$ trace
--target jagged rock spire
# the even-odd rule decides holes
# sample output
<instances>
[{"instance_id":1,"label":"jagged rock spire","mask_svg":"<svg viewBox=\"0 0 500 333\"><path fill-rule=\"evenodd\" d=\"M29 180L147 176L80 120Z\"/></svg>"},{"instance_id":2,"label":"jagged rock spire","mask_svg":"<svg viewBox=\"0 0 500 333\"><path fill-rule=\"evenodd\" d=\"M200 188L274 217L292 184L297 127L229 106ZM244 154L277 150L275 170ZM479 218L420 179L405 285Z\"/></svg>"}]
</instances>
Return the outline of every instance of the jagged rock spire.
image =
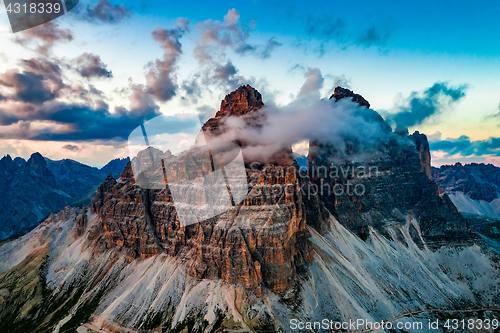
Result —
<instances>
[{"instance_id":1,"label":"jagged rock spire","mask_svg":"<svg viewBox=\"0 0 500 333\"><path fill-rule=\"evenodd\" d=\"M221 103L220 110L217 112L216 117L217 118L229 116L241 116L247 114L260 108L265 105L262 100L262 95L255 89L249 85L241 86L236 90L227 95Z\"/></svg>"},{"instance_id":2,"label":"jagged rock spire","mask_svg":"<svg viewBox=\"0 0 500 333\"><path fill-rule=\"evenodd\" d=\"M262 95L255 89L249 85L241 86L236 90L227 95L221 103L221 106L215 117L210 119L203 125L202 130L205 132L209 132L215 135L219 135L221 120L224 118L232 116L241 116L249 114L259 109L264 106L262 99Z\"/></svg>"},{"instance_id":3,"label":"jagged rock spire","mask_svg":"<svg viewBox=\"0 0 500 333\"><path fill-rule=\"evenodd\" d=\"M352 91L348 89L337 86L335 89L334 94L329 98L331 99L335 99L335 103L341 99L346 98L351 98L353 102L355 102L359 104L368 108L370 108L370 103L360 95L356 94Z\"/></svg>"}]
</instances>

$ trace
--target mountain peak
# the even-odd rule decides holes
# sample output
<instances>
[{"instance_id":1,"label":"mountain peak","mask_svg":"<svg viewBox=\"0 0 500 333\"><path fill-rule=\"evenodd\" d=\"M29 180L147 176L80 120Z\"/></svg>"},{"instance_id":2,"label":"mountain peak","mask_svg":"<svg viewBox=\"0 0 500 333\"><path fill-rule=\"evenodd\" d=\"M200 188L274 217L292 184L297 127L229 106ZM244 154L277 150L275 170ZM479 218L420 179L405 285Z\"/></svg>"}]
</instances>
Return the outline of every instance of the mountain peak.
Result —
<instances>
[{"instance_id":1,"label":"mountain peak","mask_svg":"<svg viewBox=\"0 0 500 333\"><path fill-rule=\"evenodd\" d=\"M0 159L0 170L13 171L17 169L17 164L14 163L10 155L7 155Z\"/></svg>"},{"instance_id":2,"label":"mountain peak","mask_svg":"<svg viewBox=\"0 0 500 333\"><path fill-rule=\"evenodd\" d=\"M241 116L247 114L260 108L265 105L262 100L262 95L255 89L249 85L241 86L236 90L227 95L221 103L220 111L217 111L216 118L219 118L229 116Z\"/></svg>"},{"instance_id":3,"label":"mountain peak","mask_svg":"<svg viewBox=\"0 0 500 333\"><path fill-rule=\"evenodd\" d=\"M38 170L39 169L46 168L47 163L45 159L40 153L36 152L37 153L33 153L30 158L27 162L26 166L30 167L30 168Z\"/></svg>"},{"instance_id":4,"label":"mountain peak","mask_svg":"<svg viewBox=\"0 0 500 333\"><path fill-rule=\"evenodd\" d=\"M25 165L26 164L26 160L24 160L24 159L20 157L15 157L13 161L20 167Z\"/></svg>"},{"instance_id":5,"label":"mountain peak","mask_svg":"<svg viewBox=\"0 0 500 333\"><path fill-rule=\"evenodd\" d=\"M221 124L224 120L224 118L232 116L241 116L250 114L264 106L262 99L262 95L255 89L249 85L244 85L229 94L222 100L220 110L216 113L215 117L206 121L202 128L202 132L211 133L215 135L220 134ZM256 112L254 115L259 116Z\"/></svg>"},{"instance_id":6,"label":"mountain peak","mask_svg":"<svg viewBox=\"0 0 500 333\"><path fill-rule=\"evenodd\" d=\"M351 98L353 102L355 102L359 104L368 108L370 108L370 103L364 98L360 95L356 94L352 91L348 89L337 86L334 91L334 94L329 98L331 99L335 99L335 103L341 99L346 98Z\"/></svg>"}]
</instances>

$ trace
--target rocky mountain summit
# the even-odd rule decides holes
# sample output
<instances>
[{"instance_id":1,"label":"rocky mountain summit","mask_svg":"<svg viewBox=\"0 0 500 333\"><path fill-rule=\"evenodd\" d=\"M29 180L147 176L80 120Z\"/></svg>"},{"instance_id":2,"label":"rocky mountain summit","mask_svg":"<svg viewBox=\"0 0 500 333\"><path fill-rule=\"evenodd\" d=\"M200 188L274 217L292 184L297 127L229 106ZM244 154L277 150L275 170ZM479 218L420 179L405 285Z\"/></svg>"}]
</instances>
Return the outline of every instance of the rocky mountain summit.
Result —
<instances>
[{"instance_id":1,"label":"rocky mountain summit","mask_svg":"<svg viewBox=\"0 0 500 333\"><path fill-rule=\"evenodd\" d=\"M241 284L258 292L264 287L276 292L282 292L293 287L304 264L311 260L310 245L307 240L306 223L306 205L300 191L294 191L289 194L274 193L273 186L299 188L300 184L299 175L300 170L290 148L279 153L281 164L267 167L268 179L262 174L263 164L246 165L246 174L249 190L243 203L207 221L186 227L180 226L169 187L162 190L144 190L135 184L130 163L117 183L110 176L100 187L94 203L94 208L102 224L97 229L106 231L106 242L125 248L130 258L146 258L163 253L176 257L186 258L188 275L198 278L222 279L230 283ZM224 129L222 122L225 117L250 115L264 105L260 94L250 86L243 86L225 98L218 113L205 124L202 131L207 132L207 140ZM175 164L176 174L187 175L198 172L197 166L192 157L193 153ZM192 197L196 203L205 203L205 193L199 189L192 187L186 191L185 196ZM210 164L206 163L201 165L203 174L209 172ZM281 167L291 167L289 173L281 173ZM317 206L317 211L309 212L317 217L322 215Z\"/></svg>"},{"instance_id":2,"label":"rocky mountain summit","mask_svg":"<svg viewBox=\"0 0 500 333\"><path fill-rule=\"evenodd\" d=\"M50 217L31 233L0 248L0 329L12 332L77 331L82 332L220 332L224 330L260 332L290 332L290 320L319 321L325 318L340 322L359 319L372 321L409 321L434 319L444 310L464 319L463 310L482 309L472 316L491 319L500 314L499 294L500 276L496 262L500 247L471 233L466 222L446 195L440 196L437 185L429 179L430 159L427 138L422 134L395 133L361 96L338 87L329 104L333 108L345 103L380 133L371 143L362 142L356 136L347 134L341 146L326 140L311 140L306 171L301 170L289 146L281 147L271 159L258 159L246 151L255 143L234 136L231 143L241 148L245 168L240 180L247 184L244 198L221 208L211 201L218 191L206 192L218 158L201 159L205 145L211 149L228 128L228 119L235 117L248 126L265 130L264 104L260 93L250 86L242 86L225 98L218 113L204 125L200 135L205 141L176 156L150 146L129 162L118 180L110 174L99 187L92 204L84 208L66 208ZM211 217L194 224L182 223L176 204L173 193L179 193L190 200L191 213L217 211ZM162 186L140 187L151 179L164 181ZM226 184L218 189L235 195L239 189ZM149 155L150 168L133 168L145 164ZM196 180L190 183L176 182L183 179Z\"/></svg>"},{"instance_id":3,"label":"rocky mountain summit","mask_svg":"<svg viewBox=\"0 0 500 333\"><path fill-rule=\"evenodd\" d=\"M222 134L221 129L225 119L229 117L242 117L243 115L249 126L254 126L263 120L261 114L255 111L261 109L264 105L261 94L249 85L239 87L236 91L235 91L225 97L225 98L221 103L219 110L214 117L206 121L201 130L208 135L212 135L216 136Z\"/></svg>"}]
</instances>

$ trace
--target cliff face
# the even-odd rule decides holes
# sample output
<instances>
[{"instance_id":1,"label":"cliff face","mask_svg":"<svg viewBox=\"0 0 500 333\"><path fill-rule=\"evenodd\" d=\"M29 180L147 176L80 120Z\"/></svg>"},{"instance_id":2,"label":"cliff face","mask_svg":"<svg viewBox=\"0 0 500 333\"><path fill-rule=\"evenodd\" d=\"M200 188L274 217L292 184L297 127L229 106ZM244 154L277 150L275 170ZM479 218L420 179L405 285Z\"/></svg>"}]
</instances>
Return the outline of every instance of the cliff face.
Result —
<instances>
[{"instance_id":1,"label":"cliff face","mask_svg":"<svg viewBox=\"0 0 500 333\"><path fill-rule=\"evenodd\" d=\"M368 109L360 109L361 116L369 122L377 124L384 135L372 142L370 146L360 146L356 140L346 138L346 150L342 151L330 143L314 141L310 142L308 161L308 171L313 181L320 190L319 194L327 209L346 227L362 237L367 237L368 227L372 226L382 230L389 226L406 223L407 216L414 216L419 220L422 236L432 239L467 236L467 224L446 195L440 198L437 186L430 179L430 155L427 137L417 132L410 136L396 134L389 130L388 126L376 112ZM351 98L360 105L369 108L369 103L362 97L338 86L331 98L338 102L344 98ZM417 229L412 234L418 234Z\"/></svg>"},{"instance_id":2,"label":"cliff face","mask_svg":"<svg viewBox=\"0 0 500 333\"><path fill-rule=\"evenodd\" d=\"M431 168L431 158L429 144L428 140L426 135L420 133L417 131L409 137L415 142L417 150L419 153L420 157L421 171L425 173L429 179L432 179Z\"/></svg>"},{"instance_id":3,"label":"cliff face","mask_svg":"<svg viewBox=\"0 0 500 333\"><path fill-rule=\"evenodd\" d=\"M182 258L186 261L187 273L196 278L220 278L230 283L241 284L258 292L264 287L276 292L282 292L294 286L299 273L311 258L311 249L307 237L306 211L312 213L320 209L318 205L306 203L300 191L301 179L298 174L299 168L290 149L284 149L279 155L279 162L272 165L246 160L246 178L243 182L248 183L248 194L243 202L216 216L200 223L184 226L179 221L170 190L171 186L156 190L145 190L136 185L129 162L118 183L110 175L99 189L94 205L107 237L106 241L112 245L125 248L130 258L140 257L145 258L161 253ZM254 113L259 117L257 110L264 105L260 94L249 86L244 86L224 98L219 113L202 127L208 141L217 132L222 130L221 124L227 116L244 116ZM192 179L212 171L210 163L202 158L192 158L198 153L196 147L185 154L181 154L175 162L170 162L170 182L175 178ZM195 185L182 189L184 196L189 198L194 205L204 206L210 199L206 193ZM214 210L219 208L215 205L210 205ZM172 158L164 155L164 159ZM158 151L153 154L163 154ZM164 177L160 174L154 177Z\"/></svg>"},{"instance_id":4,"label":"cliff face","mask_svg":"<svg viewBox=\"0 0 500 333\"><path fill-rule=\"evenodd\" d=\"M344 98L350 99L354 102L368 109L370 108L370 103L360 95L356 94L352 91L348 89L339 86L335 88L334 93L330 98L335 100L335 102L337 102L342 99L346 99Z\"/></svg>"}]
</instances>

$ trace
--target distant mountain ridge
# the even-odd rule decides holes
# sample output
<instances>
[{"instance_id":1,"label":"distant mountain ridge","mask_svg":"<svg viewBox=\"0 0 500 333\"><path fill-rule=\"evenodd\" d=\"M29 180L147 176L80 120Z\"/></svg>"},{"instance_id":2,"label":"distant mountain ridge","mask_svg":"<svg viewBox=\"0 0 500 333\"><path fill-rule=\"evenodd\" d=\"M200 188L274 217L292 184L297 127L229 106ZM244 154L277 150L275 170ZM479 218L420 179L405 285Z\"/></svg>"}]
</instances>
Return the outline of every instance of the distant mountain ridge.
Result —
<instances>
[{"instance_id":1,"label":"distant mountain ridge","mask_svg":"<svg viewBox=\"0 0 500 333\"><path fill-rule=\"evenodd\" d=\"M446 193L461 212L482 215L495 218L500 218L500 168L491 164L477 163L465 164L457 163L453 165L445 165L438 168L432 166L432 177L442 193Z\"/></svg>"},{"instance_id":2,"label":"distant mountain ridge","mask_svg":"<svg viewBox=\"0 0 500 333\"><path fill-rule=\"evenodd\" d=\"M39 153L33 153L28 161L18 157L14 159L8 154L0 160L0 190L3 195L4 200L0 201L0 241L13 236L22 235L38 225L44 218L68 205L75 205L82 206L89 203L93 197L99 185L110 172L115 175L120 174L129 159L115 159L100 169L86 165L76 161L68 159L57 161L45 158Z\"/></svg>"},{"instance_id":3,"label":"distant mountain ridge","mask_svg":"<svg viewBox=\"0 0 500 333\"><path fill-rule=\"evenodd\" d=\"M111 161L110 162L100 169L101 173L106 174L106 175L110 173L116 179L120 177L124 169L130 160L129 156L126 158L119 159L115 159Z\"/></svg>"}]
</instances>

